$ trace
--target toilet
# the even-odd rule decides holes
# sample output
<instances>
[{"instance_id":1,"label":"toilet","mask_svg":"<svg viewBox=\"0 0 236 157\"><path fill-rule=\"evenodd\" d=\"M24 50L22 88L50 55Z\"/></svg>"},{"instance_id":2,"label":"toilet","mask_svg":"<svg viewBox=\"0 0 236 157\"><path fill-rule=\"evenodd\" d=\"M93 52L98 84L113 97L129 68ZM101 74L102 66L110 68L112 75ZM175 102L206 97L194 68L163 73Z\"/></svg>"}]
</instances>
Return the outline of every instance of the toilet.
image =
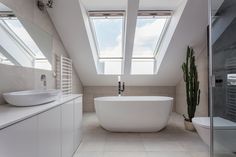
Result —
<instances>
[{"instance_id":1,"label":"toilet","mask_svg":"<svg viewBox=\"0 0 236 157\"><path fill-rule=\"evenodd\" d=\"M232 152L236 152L236 123L226 119L219 117L214 117L213 123L214 125L214 144L217 145L219 145L218 144L222 146L226 149ZM210 146L210 117L196 117L192 119L192 121L194 126L202 140L209 146Z\"/></svg>"}]
</instances>

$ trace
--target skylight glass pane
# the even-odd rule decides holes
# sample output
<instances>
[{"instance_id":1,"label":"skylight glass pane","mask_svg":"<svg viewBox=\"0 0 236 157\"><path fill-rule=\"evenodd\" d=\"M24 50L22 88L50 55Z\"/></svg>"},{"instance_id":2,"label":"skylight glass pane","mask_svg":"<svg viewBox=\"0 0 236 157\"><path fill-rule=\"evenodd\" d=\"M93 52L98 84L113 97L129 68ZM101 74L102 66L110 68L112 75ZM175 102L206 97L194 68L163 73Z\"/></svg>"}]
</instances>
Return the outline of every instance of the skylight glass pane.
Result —
<instances>
[{"instance_id":1,"label":"skylight glass pane","mask_svg":"<svg viewBox=\"0 0 236 157\"><path fill-rule=\"evenodd\" d=\"M143 75L154 74L154 59L132 59L131 74Z\"/></svg>"},{"instance_id":2,"label":"skylight glass pane","mask_svg":"<svg viewBox=\"0 0 236 157\"><path fill-rule=\"evenodd\" d=\"M167 18L163 17L142 16L141 16L139 16L137 20L135 35L134 45L133 50L133 57L142 58L153 58L156 52L156 48L158 45L158 43L161 38L162 33L164 30L167 20Z\"/></svg>"},{"instance_id":3,"label":"skylight glass pane","mask_svg":"<svg viewBox=\"0 0 236 157\"><path fill-rule=\"evenodd\" d=\"M109 60L102 60L100 61L104 63L104 74L109 75L117 75L121 74L122 60L120 59L113 59Z\"/></svg>"},{"instance_id":4,"label":"skylight glass pane","mask_svg":"<svg viewBox=\"0 0 236 157\"><path fill-rule=\"evenodd\" d=\"M123 20L123 16L111 16L107 17L91 17L91 19L94 29L94 33L95 39L97 43L98 56L101 58L121 58L122 56L122 44Z\"/></svg>"},{"instance_id":5,"label":"skylight glass pane","mask_svg":"<svg viewBox=\"0 0 236 157\"><path fill-rule=\"evenodd\" d=\"M25 29L23 25L22 25L18 19L6 19L4 20L6 23L10 28L17 36L31 51L36 59L39 58L41 58L39 59L45 58L45 57L36 44L29 34Z\"/></svg>"}]
</instances>

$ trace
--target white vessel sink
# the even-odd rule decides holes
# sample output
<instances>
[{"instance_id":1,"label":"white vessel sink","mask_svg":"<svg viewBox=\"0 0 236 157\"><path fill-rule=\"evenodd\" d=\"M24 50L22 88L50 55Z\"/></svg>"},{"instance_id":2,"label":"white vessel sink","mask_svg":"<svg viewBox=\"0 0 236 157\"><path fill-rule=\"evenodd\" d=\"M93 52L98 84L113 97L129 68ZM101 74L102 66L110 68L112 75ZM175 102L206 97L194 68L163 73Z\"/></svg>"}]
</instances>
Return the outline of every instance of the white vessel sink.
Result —
<instances>
[{"instance_id":1,"label":"white vessel sink","mask_svg":"<svg viewBox=\"0 0 236 157\"><path fill-rule=\"evenodd\" d=\"M6 93L3 94L4 99L10 104L14 106L32 106L39 105L51 102L57 100L61 92L60 90L50 89L52 90L36 90L22 91Z\"/></svg>"}]
</instances>

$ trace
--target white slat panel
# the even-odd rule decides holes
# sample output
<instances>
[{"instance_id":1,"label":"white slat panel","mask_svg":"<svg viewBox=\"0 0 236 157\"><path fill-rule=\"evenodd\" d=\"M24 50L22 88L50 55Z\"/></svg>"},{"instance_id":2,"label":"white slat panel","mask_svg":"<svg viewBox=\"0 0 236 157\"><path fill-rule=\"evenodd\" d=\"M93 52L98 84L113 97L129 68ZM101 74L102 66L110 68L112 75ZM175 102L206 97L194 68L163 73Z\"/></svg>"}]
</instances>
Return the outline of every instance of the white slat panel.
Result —
<instances>
[{"instance_id":1,"label":"white slat panel","mask_svg":"<svg viewBox=\"0 0 236 157\"><path fill-rule=\"evenodd\" d=\"M56 56L56 72L57 76L56 81L57 89L61 89L63 95L68 95L72 93L72 60L66 57L60 56Z\"/></svg>"}]
</instances>

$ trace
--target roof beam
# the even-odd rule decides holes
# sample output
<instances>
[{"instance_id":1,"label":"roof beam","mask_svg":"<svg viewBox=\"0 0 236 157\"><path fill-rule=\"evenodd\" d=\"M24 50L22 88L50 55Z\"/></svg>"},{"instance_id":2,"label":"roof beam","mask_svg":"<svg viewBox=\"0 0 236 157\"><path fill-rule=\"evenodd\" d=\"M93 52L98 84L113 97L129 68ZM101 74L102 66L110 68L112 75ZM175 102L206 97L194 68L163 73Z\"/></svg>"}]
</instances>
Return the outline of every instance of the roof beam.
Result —
<instances>
[{"instance_id":1,"label":"roof beam","mask_svg":"<svg viewBox=\"0 0 236 157\"><path fill-rule=\"evenodd\" d=\"M136 27L137 18L139 7L139 0L127 0L126 18L125 32L124 43L124 60L123 67L124 73L125 75L129 75L131 71L131 66L132 56L134 40Z\"/></svg>"}]
</instances>

